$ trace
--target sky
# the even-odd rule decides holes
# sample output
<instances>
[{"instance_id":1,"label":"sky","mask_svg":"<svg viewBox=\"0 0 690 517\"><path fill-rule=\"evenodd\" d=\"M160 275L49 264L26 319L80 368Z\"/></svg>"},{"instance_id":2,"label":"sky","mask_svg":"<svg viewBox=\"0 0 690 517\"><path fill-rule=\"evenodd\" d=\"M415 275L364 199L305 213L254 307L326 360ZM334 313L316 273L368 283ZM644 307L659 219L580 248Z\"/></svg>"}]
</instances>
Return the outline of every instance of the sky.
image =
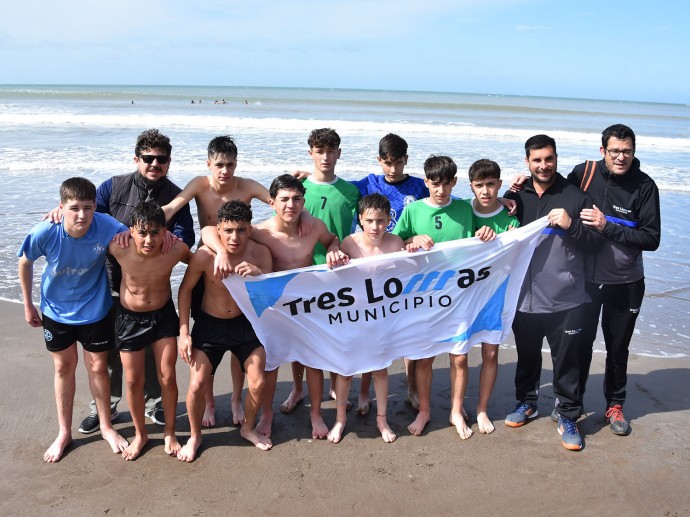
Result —
<instances>
[{"instance_id":1,"label":"sky","mask_svg":"<svg viewBox=\"0 0 690 517\"><path fill-rule=\"evenodd\" d=\"M0 21L0 84L94 84L264 86L411 90L690 103L690 2L679 0L613 2L549 0L352 0L337 2L258 0L248 1L118 0L114 2L22 0L5 3Z\"/></svg>"}]
</instances>

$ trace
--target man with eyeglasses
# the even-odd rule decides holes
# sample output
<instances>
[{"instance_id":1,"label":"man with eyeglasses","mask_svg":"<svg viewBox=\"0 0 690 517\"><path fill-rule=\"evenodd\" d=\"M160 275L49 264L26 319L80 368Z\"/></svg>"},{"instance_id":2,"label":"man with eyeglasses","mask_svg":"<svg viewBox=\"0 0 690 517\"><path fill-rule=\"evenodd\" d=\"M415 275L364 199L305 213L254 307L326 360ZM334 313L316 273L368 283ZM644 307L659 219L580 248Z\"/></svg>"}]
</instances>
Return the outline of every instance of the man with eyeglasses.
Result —
<instances>
[{"instance_id":1,"label":"man with eyeglasses","mask_svg":"<svg viewBox=\"0 0 690 517\"><path fill-rule=\"evenodd\" d=\"M592 298L589 361L598 326L599 313L607 353L604 380L604 393L607 404L605 416L613 433L624 436L630 434L631 428L622 411L626 396L628 349L643 299L645 288L642 251L655 251L660 245L660 207L658 190L654 181L640 169L640 162L635 156L635 135L632 129L622 124L616 124L605 129L602 134L601 159L597 162L586 162L576 166L568 177L569 181L588 193L594 201L594 208L582 210L580 216L583 223L601 233L606 239L601 251L586 257L585 263L587 291ZM589 367L583 369L584 379L580 382L584 388Z\"/></svg>"},{"instance_id":2,"label":"man with eyeglasses","mask_svg":"<svg viewBox=\"0 0 690 517\"><path fill-rule=\"evenodd\" d=\"M96 201L98 212L109 214L122 223L129 226L132 209L143 201L151 201L162 206L173 200L182 190L166 177L170 166L172 148L169 138L155 129L148 129L139 135L136 142L134 160L137 170L132 173L115 176L105 181L98 187ZM147 355L145 359L145 380L144 391L146 399L146 416L158 425L164 425L164 418L161 404L161 392L151 347L147 347ZM167 222L167 229L191 248L195 240L193 222L189 207L186 205ZM108 355L108 366L111 385L111 421L118 417L117 406L122 396L122 365L119 355L115 349ZM101 427L93 400L90 414L80 423L79 432L86 434L93 433ZM121 280L121 271L119 265L109 257L107 267L112 293L118 293Z\"/></svg>"}]
</instances>

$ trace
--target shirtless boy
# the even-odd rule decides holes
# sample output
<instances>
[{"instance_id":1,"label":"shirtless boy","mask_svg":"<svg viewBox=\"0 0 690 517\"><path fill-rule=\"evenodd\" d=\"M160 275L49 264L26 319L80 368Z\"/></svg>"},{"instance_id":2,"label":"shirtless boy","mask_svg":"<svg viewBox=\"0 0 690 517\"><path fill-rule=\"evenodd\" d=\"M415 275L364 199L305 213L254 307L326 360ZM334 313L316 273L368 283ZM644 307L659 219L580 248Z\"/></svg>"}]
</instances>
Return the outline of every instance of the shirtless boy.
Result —
<instances>
[{"instance_id":1,"label":"shirtless boy","mask_svg":"<svg viewBox=\"0 0 690 517\"><path fill-rule=\"evenodd\" d=\"M135 438L122 454L124 460L135 460L149 441L145 425L144 374L145 347L152 346L158 377L162 392L162 404L165 418L164 433L164 449L167 455L176 456L180 448L175 432L175 415L178 397L175 366L177 354L177 337L179 333L179 321L172 298L170 278L173 269L179 261L188 262L191 255L188 246L178 240L166 254L161 253L167 227L163 210L154 202L144 202L134 208L131 215L130 232L133 246L121 247L112 242L108 250L121 266L122 274L119 302L116 307L115 324L115 344L119 350L126 377L127 397L135 429Z\"/></svg>"},{"instance_id":2,"label":"shirtless boy","mask_svg":"<svg viewBox=\"0 0 690 517\"><path fill-rule=\"evenodd\" d=\"M233 138L224 135L213 138L209 143L207 149L207 166L210 174L195 177L188 183L180 194L163 208L168 219L190 201L195 199L200 229L206 226L212 226L214 233L217 222L217 211L223 203L233 200L239 200L250 205L253 198L269 203L268 190L256 181L236 176L238 150ZM243 419L242 396L244 377L241 366L233 354L231 360L231 368L233 387L231 399L231 408L234 425L240 425ZM216 426L215 411L215 402L212 377L206 397L206 405L201 425L208 427ZM192 319L196 316L199 305L203 296L203 279L193 292Z\"/></svg>"},{"instance_id":3,"label":"shirtless boy","mask_svg":"<svg viewBox=\"0 0 690 517\"><path fill-rule=\"evenodd\" d=\"M349 235L342 241L340 249L352 259L400 251L403 247L403 241L399 236L387 233L386 229L390 222L391 209L389 200L385 196L375 193L363 197L358 204L359 221L363 231ZM397 437L387 423L388 369L384 368L373 372L374 387L377 401L377 410L376 423L384 441L391 444ZM336 383L336 423L328 435L328 440L336 444L341 440L347 417L347 400L353 377L338 375Z\"/></svg>"},{"instance_id":4,"label":"shirtless boy","mask_svg":"<svg viewBox=\"0 0 690 517\"><path fill-rule=\"evenodd\" d=\"M180 337L178 345L180 355L189 366L191 375L187 399L187 408L191 431L190 438L177 454L179 460L189 462L194 460L202 440L201 430L205 396L212 376L226 351L230 351L239 359L245 370L248 382L248 393L245 399L244 416L240 431L241 436L261 450L268 450L273 446L269 438L256 432L254 428L257 414L262 402L265 384L265 352L250 324L221 280L214 275L214 253L205 245L198 248L191 259L179 290L178 298L180 317ZM230 201L222 205L218 212L217 234L226 249L234 273L244 276L257 276L272 271L272 261L270 252L267 247L250 240L252 212L248 205L240 201ZM206 285L200 309L191 334L189 325L193 288L202 276Z\"/></svg>"},{"instance_id":5,"label":"shirtless boy","mask_svg":"<svg viewBox=\"0 0 690 517\"><path fill-rule=\"evenodd\" d=\"M276 214L260 224L252 231L251 238L265 245L270 249L273 260L273 271L280 271L304 267L312 265L315 244L320 243L327 249L326 261L329 267L341 265L348 260L347 256L339 250L339 239L328 231L324 223L319 219L314 219L314 228L308 235L300 235L298 228L300 215L304 206L305 187L300 181L287 173L274 179L269 189L270 203ZM314 439L324 439L329 431L321 416L320 408L323 385L323 376L320 370L307 368L307 378L311 400L311 411L312 435ZM271 434L272 414L272 403L277 381L278 369L266 373L266 395L261 418L256 430L267 436ZM213 238L207 228L201 233L208 242Z\"/></svg>"},{"instance_id":6,"label":"shirtless boy","mask_svg":"<svg viewBox=\"0 0 690 517\"><path fill-rule=\"evenodd\" d=\"M114 346L111 309L112 303L105 266L106 252L111 240L117 233L127 231L126 227L108 215L96 213L96 187L86 178L75 177L64 181L60 188L60 209L63 213L62 223L44 221L35 226L25 239L19 251L19 274L24 302L25 321L34 328L43 327L46 347L53 357L55 374L54 385L60 434L42 456L45 462L56 462L61 459L65 449L72 441L72 420L78 358L77 341L81 342L91 391L95 401L101 424L100 431L114 453L121 453L128 445L127 441L113 429L110 417L110 385L107 369L107 354ZM47 261L41 280L41 317L32 302L33 264L42 255Z\"/></svg>"},{"instance_id":7,"label":"shirtless boy","mask_svg":"<svg viewBox=\"0 0 690 517\"><path fill-rule=\"evenodd\" d=\"M238 150L234 141L230 136L217 136L209 142L207 150L207 164L210 174L196 177L190 181L181 193L163 209L169 217L192 199L196 201L200 230L209 225L212 235L217 235L217 210L226 202L233 200L240 200L249 206L254 198L269 204L269 192L264 186L253 180L236 176ZM242 393L244 382L244 374L241 366L236 357L231 355L231 367L233 386L231 405L233 424L240 425L243 420ZM206 402L202 425L208 427L216 426L215 411L215 400L213 390L214 377L212 377L206 397ZM216 267L226 274L231 272L221 240L216 240L216 245L212 242L208 244L216 254ZM203 277L193 291L192 300L192 319L196 316L203 294ZM300 219L303 231L307 232L311 217L306 213ZM203 236L199 244L203 244Z\"/></svg>"}]
</instances>

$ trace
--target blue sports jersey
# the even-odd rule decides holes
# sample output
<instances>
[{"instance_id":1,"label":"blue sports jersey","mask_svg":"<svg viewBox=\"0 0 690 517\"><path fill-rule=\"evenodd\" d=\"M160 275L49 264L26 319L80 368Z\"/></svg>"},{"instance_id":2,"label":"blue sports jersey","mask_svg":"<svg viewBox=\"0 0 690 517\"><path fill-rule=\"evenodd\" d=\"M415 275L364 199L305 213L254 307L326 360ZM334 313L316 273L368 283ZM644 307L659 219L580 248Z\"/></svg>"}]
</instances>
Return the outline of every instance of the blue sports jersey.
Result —
<instances>
[{"instance_id":1,"label":"blue sports jersey","mask_svg":"<svg viewBox=\"0 0 690 517\"><path fill-rule=\"evenodd\" d=\"M112 302L105 266L106 255L110 241L119 232L126 231L127 227L108 215L95 212L93 221L85 235L77 239L73 238L64 230L63 225L44 221L35 226L25 239L18 253L19 258L24 254L28 260L34 261L42 256L46 257L46 265L41 278L41 292L40 311L51 319L61 323L77 325L94 323L103 319L109 312Z\"/></svg>"},{"instance_id":2,"label":"blue sports jersey","mask_svg":"<svg viewBox=\"0 0 690 517\"><path fill-rule=\"evenodd\" d=\"M415 201L429 197L430 193L425 184L423 179L408 175L406 179L396 183L391 183L386 180L384 175L369 174L366 178L359 180L351 181L358 189L362 196L375 193L381 194L385 196L389 199L391 206L391 211L390 215L391 219L386 231L391 232L395 226L405 206Z\"/></svg>"}]
</instances>

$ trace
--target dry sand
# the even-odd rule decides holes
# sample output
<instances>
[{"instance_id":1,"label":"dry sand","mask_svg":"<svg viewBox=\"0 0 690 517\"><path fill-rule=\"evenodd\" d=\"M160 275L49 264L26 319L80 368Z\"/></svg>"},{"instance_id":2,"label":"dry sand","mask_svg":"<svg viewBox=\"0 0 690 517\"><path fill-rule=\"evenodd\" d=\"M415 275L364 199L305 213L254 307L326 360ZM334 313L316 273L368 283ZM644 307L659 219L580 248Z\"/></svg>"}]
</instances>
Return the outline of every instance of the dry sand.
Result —
<instances>
[{"instance_id":1,"label":"dry sand","mask_svg":"<svg viewBox=\"0 0 690 517\"><path fill-rule=\"evenodd\" d=\"M463 442L448 424L449 384L447 357L436 358L431 423L421 437L410 436L405 429L415 414L403 401L405 386L402 362L397 360L390 370L389 420L399 439L390 445L383 442L375 428L375 411L362 418L351 412L343 441L338 445L311 439L307 399L291 416L278 413L274 421L273 450L263 453L239 438L239 429L231 425L229 362L224 360L217 383L219 427L206 433L198 460L188 465L164 455L161 428L152 424L147 427L153 440L136 462L126 462L111 452L98 433L86 437L76 431L90 399L84 367L79 365L73 427L75 440L58 464L43 464L42 455L57 433L52 361L43 344L41 331L24 324L22 305L0 301L3 361L0 365L1 412L0 431L0 515L287 515L564 515L690 515L690 458L686 429L690 422L690 358L660 359L631 356L626 413L634 428L630 437L613 436L604 423L602 393L603 354L595 354L585 401L586 416L579 423L587 444L582 452L565 451L549 415L554 403L549 357L545 355L539 418L520 429L507 429L502 420L514 405L515 351L501 348L499 377L489 409L497 428L492 435L480 435L473 420L474 436ZM186 365L178 360L178 436L185 441L189 430L184 403L189 377ZM470 378L466 406L473 415L477 397L479 349L470 352ZM129 439L134 431L125 400L116 428ZM274 408L290 393L289 368L283 366ZM324 420L331 425L335 417L335 402L323 402ZM355 380L351 396L354 402L359 381Z\"/></svg>"}]
</instances>

